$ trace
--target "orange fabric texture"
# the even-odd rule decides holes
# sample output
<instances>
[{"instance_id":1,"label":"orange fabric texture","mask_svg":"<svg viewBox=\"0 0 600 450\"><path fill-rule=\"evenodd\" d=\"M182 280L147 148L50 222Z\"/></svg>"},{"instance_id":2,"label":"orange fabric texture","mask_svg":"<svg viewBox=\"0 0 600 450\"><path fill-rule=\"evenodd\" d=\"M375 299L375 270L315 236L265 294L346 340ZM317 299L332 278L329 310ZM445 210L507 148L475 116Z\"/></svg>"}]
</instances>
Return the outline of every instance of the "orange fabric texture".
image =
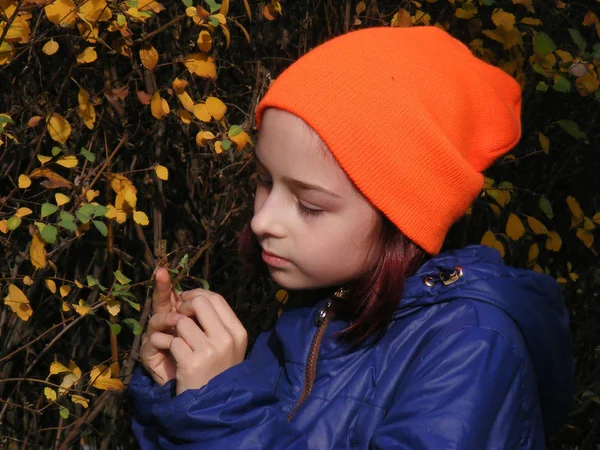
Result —
<instances>
[{"instance_id":1,"label":"orange fabric texture","mask_svg":"<svg viewBox=\"0 0 600 450\"><path fill-rule=\"evenodd\" d=\"M517 82L503 71L476 58L466 46L446 32L432 25L407 28L367 28L337 37L313 49L288 67L272 84L258 106L256 116L258 127L265 108L279 108L299 116L320 136L343 169L361 192L407 236L430 254L438 254L450 226L466 211L483 187L482 171L517 144L521 134L521 89Z\"/></svg>"}]
</instances>

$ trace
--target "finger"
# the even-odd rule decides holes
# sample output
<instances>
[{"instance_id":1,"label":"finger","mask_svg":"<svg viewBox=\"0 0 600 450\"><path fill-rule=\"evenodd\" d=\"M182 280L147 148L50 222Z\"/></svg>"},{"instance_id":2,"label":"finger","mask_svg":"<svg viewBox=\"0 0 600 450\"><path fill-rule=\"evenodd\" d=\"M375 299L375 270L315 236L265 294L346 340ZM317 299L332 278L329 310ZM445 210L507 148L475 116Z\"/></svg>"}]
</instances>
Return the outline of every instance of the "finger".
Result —
<instances>
[{"instance_id":1,"label":"finger","mask_svg":"<svg viewBox=\"0 0 600 450\"><path fill-rule=\"evenodd\" d=\"M155 283L152 301L152 309L155 314L170 312L173 306L171 300L171 284L168 272L165 268L158 268L155 274Z\"/></svg>"},{"instance_id":2,"label":"finger","mask_svg":"<svg viewBox=\"0 0 600 450\"><path fill-rule=\"evenodd\" d=\"M191 316L195 317L206 335L210 339L222 339L226 335L230 335L228 328L224 325L222 320L209 299L203 295L199 295L185 302L181 305L179 313L189 317Z\"/></svg>"},{"instance_id":3,"label":"finger","mask_svg":"<svg viewBox=\"0 0 600 450\"><path fill-rule=\"evenodd\" d=\"M178 310L180 306L183 302L184 301L181 297L175 290L176 289L172 289L171 292L171 300L173 307L173 311L178 311Z\"/></svg>"},{"instance_id":4,"label":"finger","mask_svg":"<svg viewBox=\"0 0 600 450\"><path fill-rule=\"evenodd\" d=\"M193 320L189 318L184 318L178 322L176 329L178 337L182 338L191 349L191 350L195 352L207 347L209 344L207 336Z\"/></svg>"},{"instance_id":5,"label":"finger","mask_svg":"<svg viewBox=\"0 0 600 450\"><path fill-rule=\"evenodd\" d=\"M155 332L162 332L166 330L170 329L176 326L177 322L185 317L184 315L177 313L172 313L168 313L156 314L151 317L148 323L148 335Z\"/></svg>"},{"instance_id":6,"label":"finger","mask_svg":"<svg viewBox=\"0 0 600 450\"><path fill-rule=\"evenodd\" d=\"M236 335L240 333L240 329L245 330L238 318L224 298L220 295L214 292L202 289L195 289L192 291L187 291L195 297L202 296L207 298L219 317L222 324L229 330ZM206 330L203 323L202 327Z\"/></svg>"},{"instance_id":7,"label":"finger","mask_svg":"<svg viewBox=\"0 0 600 450\"><path fill-rule=\"evenodd\" d=\"M170 344L170 351L177 365L190 361L193 355L193 351L185 341L185 340L180 337L174 337Z\"/></svg>"},{"instance_id":8,"label":"finger","mask_svg":"<svg viewBox=\"0 0 600 450\"><path fill-rule=\"evenodd\" d=\"M165 333L161 333L155 332L150 335L147 340L144 346L142 353L144 357L149 359L158 353L162 351L169 350L171 342L175 337L171 335Z\"/></svg>"}]
</instances>

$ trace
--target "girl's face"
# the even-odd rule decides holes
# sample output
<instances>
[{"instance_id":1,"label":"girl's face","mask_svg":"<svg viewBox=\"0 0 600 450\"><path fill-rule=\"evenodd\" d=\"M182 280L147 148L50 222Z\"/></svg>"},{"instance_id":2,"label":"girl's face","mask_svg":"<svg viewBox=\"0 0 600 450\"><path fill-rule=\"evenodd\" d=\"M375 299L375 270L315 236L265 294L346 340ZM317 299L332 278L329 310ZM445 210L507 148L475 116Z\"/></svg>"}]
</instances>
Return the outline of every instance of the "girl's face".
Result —
<instances>
[{"instance_id":1,"label":"girl's face","mask_svg":"<svg viewBox=\"0 0 600 450\"><path fill-rule=\"evenodd\" d=\"M264 112L256 152L258 179L251 228L263 250L262 256L273 279L280 285L288 289L310 289L338 285L351 280L365 272L377 256L370 248L380 219L378 212L356 188L329 152L321 139L299 117L284 111L271 108Z\"/></svg>"}]
</instances>

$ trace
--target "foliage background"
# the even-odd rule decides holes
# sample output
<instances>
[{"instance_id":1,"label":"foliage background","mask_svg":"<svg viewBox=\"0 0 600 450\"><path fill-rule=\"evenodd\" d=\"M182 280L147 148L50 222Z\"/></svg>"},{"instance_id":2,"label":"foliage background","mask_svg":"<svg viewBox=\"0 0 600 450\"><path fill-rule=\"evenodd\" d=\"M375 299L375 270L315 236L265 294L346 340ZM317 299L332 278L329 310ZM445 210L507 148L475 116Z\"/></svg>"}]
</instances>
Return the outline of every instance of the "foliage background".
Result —
<instances>
[{"instance_id":1,"label":"foliage background","mask_svg":"<svg viewBox=\"0 0 600 450\"><path fill-rule=\"evenodd\" d=\"M548 447L556 449L595 449L600 441L600 333L598 243L594 240L600 221L598 115L600 111L600 5L599 1L501 0L352 1L348 0L266 1L131 0L0 0L0 294L4 300L0 318L0 448L136 448L128 428L131 406L123 392L137 358L140 334L149 313L148 290L155 265L168 265L182 289L207 284L228 299L252 336L273 324L279 307L273 285L246 272L235 254L239 231L250 217L252 180L251 148L256 134L253 111L272 80L288 65L311 48L336 35L368 26L408 26L430 24L444 27L468 45L475 54L512 74L523 86L523 138L514 151L490 169L483 194L449 235L447 247L483 242L500 250L509 264L546 272L561 282L570 310L577 369L574 405L568 421Z\"/></svg>"}]
</instances>

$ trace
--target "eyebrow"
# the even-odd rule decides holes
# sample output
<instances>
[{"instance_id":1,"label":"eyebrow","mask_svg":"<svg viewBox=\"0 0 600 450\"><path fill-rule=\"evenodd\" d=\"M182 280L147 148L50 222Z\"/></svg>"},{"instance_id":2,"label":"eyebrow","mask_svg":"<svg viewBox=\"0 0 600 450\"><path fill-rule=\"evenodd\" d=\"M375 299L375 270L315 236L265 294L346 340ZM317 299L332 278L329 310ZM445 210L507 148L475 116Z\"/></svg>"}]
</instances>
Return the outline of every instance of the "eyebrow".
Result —
<instances>
[{"instance_id":1,"label":"eyebrow","mask_svg":"<svg viewBox=\"0 0 600 450\"><path fill-rule=\"evenodd\" d=\"M341 198L341 196L321 186L309 183L292 178L288 177L282 177L285 181L298 187L304 190L315 190L329 195L337 198ZM255 151L254 153L254 157L258 166L263 169L268 171L266 167L262 162Z\"/></svg>"}]
</instances>

